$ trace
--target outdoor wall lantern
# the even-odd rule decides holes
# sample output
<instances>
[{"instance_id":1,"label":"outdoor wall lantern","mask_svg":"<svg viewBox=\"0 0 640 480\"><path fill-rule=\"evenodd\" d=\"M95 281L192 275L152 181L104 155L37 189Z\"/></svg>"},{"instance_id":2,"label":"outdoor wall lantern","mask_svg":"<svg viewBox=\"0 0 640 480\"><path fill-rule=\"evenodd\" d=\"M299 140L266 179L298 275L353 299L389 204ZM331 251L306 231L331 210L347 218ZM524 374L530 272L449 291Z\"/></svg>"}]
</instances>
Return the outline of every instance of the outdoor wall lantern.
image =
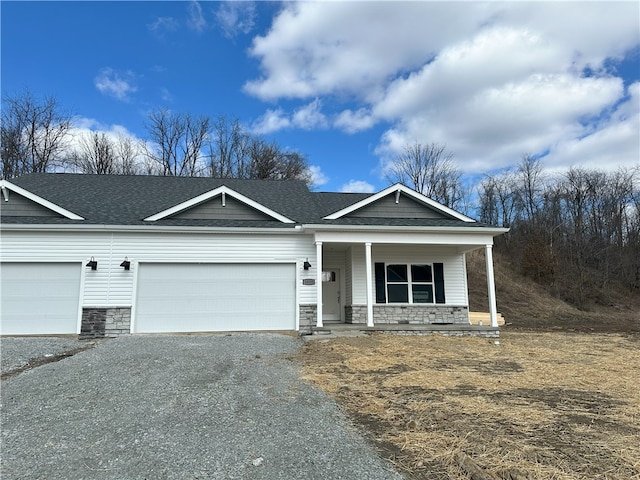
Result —
<instances>
[{"instance_id":1,"label":"outdoor wall lantern","mask_svg":"<svg viewBox=\"0 0 640 480\"><path fill-rule=\"evenodd\" d=\"M97 266L98 262L95 260L93 256L92 256L90 261L86 264L86 267L91 267L91 270L97 270Z\"/></svg>"},{"instance_id":2,"label":"outdoor wall lantern","mask_svg":"<svg viewBox=\"0 0 640 480\"><path fill-rule=\"evenodd\" d=\"M128 257L125 257L124 261L119 265L125 269L123 270L129 271L130 269L131 262L129 260L128 262Z\"/></svg>"},{"instance_id":3,"label":"outdoor wall lantern","mask_svg":"<svg viewBox=\"0 0 640 480\"><path fill-rule=\"evenodd\" d=\"M309 263L308 258L307 258L303 265L304 270L308 270L313 266Z\"/></svg>"}]
</instances>

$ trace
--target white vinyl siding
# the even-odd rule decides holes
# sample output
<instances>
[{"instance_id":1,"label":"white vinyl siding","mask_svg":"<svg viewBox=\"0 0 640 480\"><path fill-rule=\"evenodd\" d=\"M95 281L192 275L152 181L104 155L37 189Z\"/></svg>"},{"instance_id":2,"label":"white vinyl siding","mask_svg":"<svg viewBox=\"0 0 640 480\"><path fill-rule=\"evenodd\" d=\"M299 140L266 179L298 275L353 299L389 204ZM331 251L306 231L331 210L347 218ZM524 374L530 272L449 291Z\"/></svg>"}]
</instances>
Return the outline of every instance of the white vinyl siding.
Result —
<instances>
[{"instance_id":1,"label":"white vinyl siding","mask_svg":"<svg viewBox=\"0 0 640 480\"><path fill-rule=\"evenodd\" d=\"M0 334L7 335L52 334L78 334L79 301L81 286L81 263L0 263Z\"/></svg>"},{"instance_id":2,"label":"white vinyl siding","mask_svg":"<svg viewBox=\"0 0 640 480\"><path fill-rule=\"evenodd\" d=\"M381 262L388 264L432 264L438 262L443 263L444 273L446 305L468 305L466 286L466 275L464 255L455 251L455 249L442 246L416 245L374 245L372 247L372 263ZM352 246L353 286L352 294L354 305L366 305L366 280L364 246ZM374 300L375 298L375 278L372 278L374 289ZM374 276L375 269L371 268Z\"/></svg>"},{"instance_id":3,"label":"white vinyl siding","mask_svg":"<svg viewBox=\"0 0 640 480\"><path fill-rule=\"evenodd\" d=\"M134 333L271 330L294 330L296 323L295 264L184 264L162 263L162 264L139 264L137 296L134 312Z\"/></svg>"},{"instance_id":4,"label":"white vinyl siding","mask_svg":"<svg viewBox=\"0 0 640 480\"><path fill-rule=\"evenodd\" d=\"M84 291L80 294L82 305L88 307L131 306L133 302L134 278L138 262L213 263L252 263L271 262L297 263L301 271L303 261L309 258L312 268L303 274L315 279L315 247L312 236L289 233L264 234L206 233L117 232L113 233L81 232L5 231L1 233L0 254L3 261L83 262L85 273ZM316 304L316 285L298 285L298 299L301 304ZM84 265L93 256L98 263L97 271L92 271ZM118 265L126 258L132 262L130 271L126 271Z\"/></svg>"}]
</instances>

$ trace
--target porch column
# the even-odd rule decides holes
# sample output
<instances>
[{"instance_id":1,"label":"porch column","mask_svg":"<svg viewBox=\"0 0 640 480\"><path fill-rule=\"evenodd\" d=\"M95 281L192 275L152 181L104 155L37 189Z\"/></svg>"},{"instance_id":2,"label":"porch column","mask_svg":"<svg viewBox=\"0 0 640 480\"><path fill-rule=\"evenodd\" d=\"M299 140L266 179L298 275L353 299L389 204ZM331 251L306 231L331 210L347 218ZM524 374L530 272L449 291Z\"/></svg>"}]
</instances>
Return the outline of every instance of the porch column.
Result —
<instances>
[{"instance_id":1,"label":"porch column","mask_svg":"<svg viewBox=\"0 0 640 480\"><path fill-rule=\"evenodd\" d=\"M371 251L372 243L365 243L366 269L366 282L367 304L367 327L374 327L373 312L373 296L372 273L372 249Z\"/></svg>"},{"instance_id":2,"label":"porch column","mask_svg":"<svg viewBox=\"0 0 640 480\"><path fill-rule=\"evenodd\" d=\"M490 323L492 327L498 327L495 287L492 252L492 245L485 245L485 256L486 268L487 282L490 317Z\"/></svg>"},{"instance_id":3,"label":"porch column","mask_svg":"<svg viewBox=\"0 0 640 480\"><path fill-rule=\"evenodd\" d=\"M323 266L322 246L322 242L316 242L316 270L317 304L317 327L323 327L323 307L322 276Z\"/></svg>"}]
</instances>

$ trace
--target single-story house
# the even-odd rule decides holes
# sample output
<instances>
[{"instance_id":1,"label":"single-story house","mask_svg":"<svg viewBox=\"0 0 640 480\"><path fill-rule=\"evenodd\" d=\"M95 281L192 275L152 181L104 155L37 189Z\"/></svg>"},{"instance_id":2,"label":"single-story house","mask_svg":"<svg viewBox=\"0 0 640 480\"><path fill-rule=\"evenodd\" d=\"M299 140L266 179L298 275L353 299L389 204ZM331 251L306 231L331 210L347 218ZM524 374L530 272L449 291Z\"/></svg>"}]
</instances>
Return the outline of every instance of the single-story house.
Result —
<instances>
[{"instance_id":1,"label":"single-story house","mask_svg":"<svg viewBox=\"0 0 640 480\"><path fill-rule=\"evenodd\" d=\"M134 333L290 330L305 333L331 322L358 323L370 326L385 324L469 324L468 299L465 254L473 249L485 248L491 325L497 326L492 259L493 238L508 230L479 223L399 183L374 194L313 192L301 181L32 173L15 179L0 181L0 223L1 335L81 334L111 336Z\"/></svg>"}]
</instances>

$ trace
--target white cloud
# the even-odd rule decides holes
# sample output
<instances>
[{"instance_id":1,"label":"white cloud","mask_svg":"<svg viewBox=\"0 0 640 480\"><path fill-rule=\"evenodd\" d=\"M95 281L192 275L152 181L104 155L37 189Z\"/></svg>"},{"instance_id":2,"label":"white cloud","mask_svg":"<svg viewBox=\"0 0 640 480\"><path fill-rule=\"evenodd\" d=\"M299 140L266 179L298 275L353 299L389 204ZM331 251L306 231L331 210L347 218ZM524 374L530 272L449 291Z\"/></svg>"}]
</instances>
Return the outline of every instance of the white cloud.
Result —
<instances>
[{"instance_id":1,"label":"white cloud","mask_svg":"<svg viewBox=\"0 0 640 480\"><path fill-rule=\"evenodd\" d=\"M135 84L136 75L130 71L120 72L108 67L102 69L94 79L94 85L103 94L111 96L122 101L128 101L130 94L137 92L137 87Z\"/></svg>"},{"instance_id":2,"label":"white cloud","mask_svg":"<svg viewBox=\"0 0 640 480\"><path fill-rule=\"evenodd\" d=\"M320 166L313 165L308 167L308 173L311 179L311 186L321 186L328 183L329 179L321 170Z\"/></svg>"},{"instance_id":3,"label":"white cloud","mask_svg":"<svg viewBox=\"0 0 640 480\"><path fill-rule=\"evenodd\" d=\"M228 38L233 38L241 34L247 34L252 30L255 23L256 12L254 3L249 1L237 1L233 2L221 2L215 13L217 22L224 36Z\"/></svg>"},{"instance_id":4,"label":"white cloud","mask_svg":"<svg viewBox=\"0 0 640 480\"><path fill-rule=\"evenodd\" d=\"M269 109L260 117L254 122L251 129L253 133L259 134L268 134L291 126L291 121L286 116L286 115L282 109L274 109L276 110Z\"/></svg>"},{"instance_id":5,"label":"white cloud","mask_svg":"<svg viewBox=\"0 0 640 480\"><path fill-rule=\"evenodd\" d=\"M281 108L267 110L266 112L253 123L252 132L259 134L266 134L289 128L297 128L305 130L322 129L327 128L328 124L327 118L321 111L321 101L317 99L312 102L297 109L292 114L288 114Z\"/></svg>"},{"instance_id":6,"label":"white cloud","mask_svg":"<svg viewBox=\"0 0 640 480\"><path fill-rule=\"evenodd\" d=\"M171 102L173 101L173 97L169 90L167 88L163 87L160 90L161 99L166 102Z\"/></svg>"},{"instance_id":7,"label":"white cloud","mask_svg":"<svg viewBox=\"0 0 640 480\"><path fill-rule=\"evenodd\" d=\"M347 193L372 193L376 190L374 186L365 181L357 180L351 180L345 184L340 188L340 192Z\"/></svg>"},{"instance_id":8,"label":"white cloud","mask_svg":"<svg viewBox=\"0 0 640 480\"><path fill-rule=\"evenodd\" d=\"M349 109L342 111L336 118L333 125L343 130L348 133L355 133L366 130L372 127L376 122L375 118L367 108L361 108L354 112Z\"/></svg>"},{"instance_id":9,"label":"white cloud","mask_svg":"<svg viewBox=\"0 0 640 480\"><path fill-rule=\"evenodd\" d=\"M157 35L161 36L168 32L176 31L179 25L177 21L172 17L159 17L151 23L147 25L148 30Z\"/></svg>"},{"instance_id":10,"label":"white cloud","mask_svg":"<svg viewBox=\"0 0 640 480\"><path fill-rule=\"evenodd\" d=\"M296 127L306 130L310 130L318 128L327 128L327 120L325 115L321 111L321 101L317 99L312 102L296 110L293 115L292 120L292 124Z\"/></svg>"},{"instance_id":11,"label":"white cloud","mask_svg":"<svg viewBox=\"0 0 640 480\"><path fill-rule=\"evenodd\" d=\"M204 31L207 27L207 23L204 17L200 3L198 1L192 0L188 6L188 19L187 23L188 27L196 32L200 33Z\"/></svg>"},{"instance_id":12,"label":"white cloud","mask_svg":"<svg viewBox=\"0 0 640 480\"><path fill-rule=\"evenodd\" d=\"M636 82L628 88L628 98L620 104L602 126L591 133L579 138L569 138L560 142L551 149L546 162L551 168L556 167L561 170L570 165L580 165L591 168L604 169L615 169L620 166L631 167L640 167L640 83Z\"/></svg>"},{"instance_id":13,"label":"white cloud","mask_svg":"<svg viewBox=\"0 0 640 480\"><path fill-rule=\"evenodd\" d=\"M524 153L551 152L545 162L568 165L569 161L598 164L605 152L622 164L638 161L637 113L624 118L616 112L637 99L625 99L624 83L610 65L638 46L638 22L640 7L637 2L400 2L286 2L266 34L255 37L249 53L260 62L261 76L245 83L244 91L263 100L289 99L323 106L322 119L350 134L381 125L385 128L375 152L381 157L381 172L403 146L416 142L446 144L461 168L472 174L516 163ZM306 124L278 109L278 129ZM308 122L311 129L325 124Z\"/></svg>"}]
</instances>

